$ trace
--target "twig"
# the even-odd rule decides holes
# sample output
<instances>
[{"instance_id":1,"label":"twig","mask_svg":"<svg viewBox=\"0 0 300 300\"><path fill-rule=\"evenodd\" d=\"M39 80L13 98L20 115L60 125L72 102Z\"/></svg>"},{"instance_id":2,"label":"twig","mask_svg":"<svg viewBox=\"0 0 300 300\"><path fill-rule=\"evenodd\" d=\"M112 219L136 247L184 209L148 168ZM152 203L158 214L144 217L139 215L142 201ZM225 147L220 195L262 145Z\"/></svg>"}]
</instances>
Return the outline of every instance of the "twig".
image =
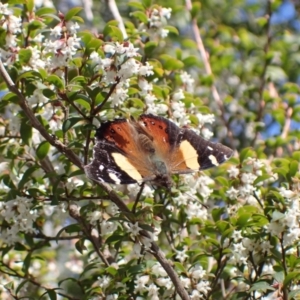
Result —
<instances>
[{"instance_id":1,"label":"twig","mask_svg":"<svg viewBox=\"0 0 300 300\"><path fill-rule=\"evenodd\" d=\"M97 237L93 234L91 229L81 217L77 209L77 206L72 204L71 204L69 208L69 213L71 217L75 219L78 223L82 225L82 228L85 234L90 241L93 245L95 250L99 257L107 267L110 265L110 264L103 253L100 250L100 246L101 246L98 241Z\"/></svg>"},{"instance_id":2,"label":"twig","mask_svg":"<svg viewBox=\"0 0 300 300\"><path fill-rule=\"evenodd\" d=\"M164 253L159 249L157 245L153 242L152 245L152 253L155 258L156 258L167 273L171 279L174 285L177 292L181 298L181 299L185 300L189 300L190 298L187 292L184 288L177 274L174 270L169 262L165 257Z\"/></svg>"},{"instance_id":3,"label":"twig","mask_svg":"<svg viewBox=\"0 0 300 300\"><path fill-rule=\"evenodd\" d=\"M197 24L196 18L192 19L192 27L197 46L203 61L204 67L207 75L213 75L212 71L207 52L206 51L201 37L199 28ZM221 116L222 120L226 127L227 128L228 136L229 137L231 146L233 147L234 143L233 134L230 128L230 124L226 118L225 115L226 113L225 108L215 84L212 84L211 88L212 94L213 97L219 108L221 112ZM190 0L186 0L186 5L188 10L190 11L192 7L191 1Z\"/></svg>"},{"instance_id":4,"label":"twig","mask_svg":"<svg viewBox=\"0 0 300 300\"><path fill-rule=\"evenodd\" d=\"M119 28L121 31L123 35L124 39L126 39L128 38L126 30L124 25L123 20L120 14L117 6L115 0L107 0L107 3L113 16L114 16L115 20L117 20L119 24L118 23Z\"/></svg>"},{"instance_id":5,"label":"twig","mask_svg":"<svg viewBox=\"0 0 300 300\"><path fill-rule=\"evenodd\" d=\"M132 209L132 213L134 214L136 210L137 205L141 196L142 192L144 188L145 182L143 182L138 193L136 197L135 202Z\"/></svg>"},{"instance_id":6,"label":"twig","mask_svg":"<svg viewBox=\"0 0 300 300\"><path fill-rule=\"evenodd\" d=\"M112 84L112 85L109 92L106 97L94 110L92 114L92 116L94 116L98 114L109 99L109 98L112 94L116 87L120 81L120 79L118 76L116 79L116 82Z\"/></svg>"},{"instance_id":7,"label":"twig","mask_svg":"<svg viewBox=\"0 0 300 300\"><path fill-rule=\"evenodd\" d=\"M259 99L259 105L256 118L256 122L259 122L262 118L265 106L265 102L263 98L263 93L266 83L266 73L269 63L267 59L265 59L263 68L260 80L260 85L258 89ZM265 58L269 50L272 38L271 33L271 21L272 11L271 0L267 0L267 12L266 17L267 21L266 28L267 40L265 45L264 48ZM255 138L254 136L253 142L257 139L258 133L258 131L256 131Z\"/></svg>"},{"instance_id":8,"label":"twig","mask_svg":"<svg viewBox=\"0 0 300 300\"><path fill-rule=\"evenodd\" d=\"M291 121L291 117L293 112L293 108L289 107L288 107L286 111L285 118L286 116L285 121L285 122L282 132L281 137L285 139L287 136L290 129Z\"/></svg>"},{"instance_id":9,"label":"twig","mask_svg":"<svg viewBox=\"0 0 300 300\"><path fill-rule=\"evenodd\" d=\"M59 150L60 152L65 154L75 165L81 169L83 169L83 165L81 161L77 155L75 155L73 151L66 147L66 146L53 136L49 134L33 113L26 100L22 93L19 90L11 79L9 75L4 67L2 60L0 60L0 74L7 85L8 89L13 93L17 95L19 99L19 104L22 109L24 113L30 121L32 126L39 131L44 138L53 146Z\"/></svg>"}]
</instances>

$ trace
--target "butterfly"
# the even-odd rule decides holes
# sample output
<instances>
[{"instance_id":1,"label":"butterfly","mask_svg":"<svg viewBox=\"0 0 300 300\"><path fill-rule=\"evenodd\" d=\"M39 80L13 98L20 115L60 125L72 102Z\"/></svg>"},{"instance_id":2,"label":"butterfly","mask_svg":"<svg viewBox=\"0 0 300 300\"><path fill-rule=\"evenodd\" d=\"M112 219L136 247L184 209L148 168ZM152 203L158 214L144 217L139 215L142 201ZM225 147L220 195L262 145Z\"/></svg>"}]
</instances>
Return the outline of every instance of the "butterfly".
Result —
<instances>
[{"instance_id":1,"label":"butterfly","mask_svg":"<svg viewBox=\"0 0 300 300\"><path fill-rule=\"evenodd\" d=\"M142 114L137 120L131 119L118 119L102 123L96 132L96 143L93 150L93 159L91 163L85 166L86 175L92 180L116 184L125 184L149 182L156 185L171 188L172 184L171 174L187 174L217 166L230 158L233 154L233 150L219 143L213 143L203 138L188 128L181 128L171 121L163 117L150 114Z\"/></svg>"}]
</instances>

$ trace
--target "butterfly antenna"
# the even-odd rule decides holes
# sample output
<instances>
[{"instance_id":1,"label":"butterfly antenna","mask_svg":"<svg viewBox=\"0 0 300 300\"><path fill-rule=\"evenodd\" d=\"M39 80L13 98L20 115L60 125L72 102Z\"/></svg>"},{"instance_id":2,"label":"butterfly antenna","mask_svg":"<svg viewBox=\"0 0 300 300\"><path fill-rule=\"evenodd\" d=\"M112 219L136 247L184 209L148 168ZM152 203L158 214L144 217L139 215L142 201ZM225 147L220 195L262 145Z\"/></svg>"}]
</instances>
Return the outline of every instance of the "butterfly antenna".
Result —
<instances>
[{"instance_id":1,"label":"butterfly antenna","mask_svg":"<svg viewBox=\"0 0 300 300\"><path fill-rule=\"evenodd\" d=\"M132 213L135 213L137 205L141 196L143 190L145 185L145 183L144 181L141 185L141 187L138 193L134 204L132 209Z\"/></svg>"}]
</instances>

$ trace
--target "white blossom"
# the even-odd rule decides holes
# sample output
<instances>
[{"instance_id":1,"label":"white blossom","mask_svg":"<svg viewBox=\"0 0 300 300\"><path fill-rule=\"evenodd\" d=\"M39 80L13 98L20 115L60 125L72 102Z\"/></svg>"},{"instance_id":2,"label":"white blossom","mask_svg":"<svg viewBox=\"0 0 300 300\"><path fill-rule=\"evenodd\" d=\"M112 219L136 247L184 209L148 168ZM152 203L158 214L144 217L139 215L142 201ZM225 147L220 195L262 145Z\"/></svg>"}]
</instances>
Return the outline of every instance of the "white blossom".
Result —
<instances>
[{"instance_id":1,"label":"white blossom","mask_svg":"<svg viewBox=\"0 0 300 300\"><path fill-rule=\"evenodd\" d=\"M231 186L229 190L226 191L227 196L231 199L233 199L231 200L237 199L237 198L239 194L239 190L238 190Z\"/></svg>"},{"instance_id":2,"label":"white blossom","mask_svg":"<svg viewBox=\"0 0 300 300\"><path fill-rule=\"evenodd\" d=\"M139 234L139 233L142 229L141 227L140 229L138 222L137 222L133 224L131 223L127 223L129 228L128 227L128 232L132 234L134 236L140 235Z\"/></svg>"},{"instance_id":3,"label":"white blossom","mask_svg":"<svg viewBox=\"0 0 300 300\"><path fill-rule=\"evenodd\" d=\"M231 178L236 178L239 174L240 172L238 168L234 166L233 166L228 169L228 173Z\"/></svg>"}]
</instances>

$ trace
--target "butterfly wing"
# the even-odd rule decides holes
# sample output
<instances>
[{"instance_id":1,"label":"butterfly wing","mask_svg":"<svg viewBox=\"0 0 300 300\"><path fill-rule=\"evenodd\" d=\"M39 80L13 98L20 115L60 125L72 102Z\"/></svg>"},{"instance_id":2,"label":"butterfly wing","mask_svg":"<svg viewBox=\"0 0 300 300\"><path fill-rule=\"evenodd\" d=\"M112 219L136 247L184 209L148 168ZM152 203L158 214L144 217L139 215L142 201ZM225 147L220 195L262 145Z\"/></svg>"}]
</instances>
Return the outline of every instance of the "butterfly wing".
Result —
<instances>
[{"instance_id":1,"label":"butterfly wing","mask_svg":"<svg viewBox=\"0 0 300 300\"><path fill-rule=\"evenodd\" d=\"M154 177L144 160L146 159L145 154L139 143L139 135L132 123L124 119L118 119L116 120L103 123L96 133L97 142L93 151L93 160L89 165L85 166L85 171L88 177L94 180L104 182L122 184L127 184L139 182L142 182L144 177L149 178Z\"/></svg>"},{"instance_id":2,"label":"butterfly wing","mask_svg":"<svg viewBox=\"0 0 300 300\"><path fill-rule=\"evenodd\" d=\"M176 147L173 153L172 166L172 171L175 173L186 173L185 168L189 170L203 170L217 166L221 164L230 158L233 154L233 150L224 145L218 143L214 143L207 140L203 138L191 130L183 128L177 140L178 147ZM185 167L180 160L180 156L184 156L184 161Z\"/></svg>"},{"instance_id":3,"label":"butterfly wing","mask_svg":"<svg viewBox=\"0 0 300 300\"><path fill-rule=\"evenodd\" d=\"M168 167L170 174L190 173L199 170L207 169L221 164L232 156L233 152L230 148L218 143L213 143L204 139L191 130L184 128L180 128L173 122L165 118L149 114L147 115L141 115L139 119L139 123L144 130L153 138L153 144L158 156L165 162Z\"/></svg>"}]
</instances>

